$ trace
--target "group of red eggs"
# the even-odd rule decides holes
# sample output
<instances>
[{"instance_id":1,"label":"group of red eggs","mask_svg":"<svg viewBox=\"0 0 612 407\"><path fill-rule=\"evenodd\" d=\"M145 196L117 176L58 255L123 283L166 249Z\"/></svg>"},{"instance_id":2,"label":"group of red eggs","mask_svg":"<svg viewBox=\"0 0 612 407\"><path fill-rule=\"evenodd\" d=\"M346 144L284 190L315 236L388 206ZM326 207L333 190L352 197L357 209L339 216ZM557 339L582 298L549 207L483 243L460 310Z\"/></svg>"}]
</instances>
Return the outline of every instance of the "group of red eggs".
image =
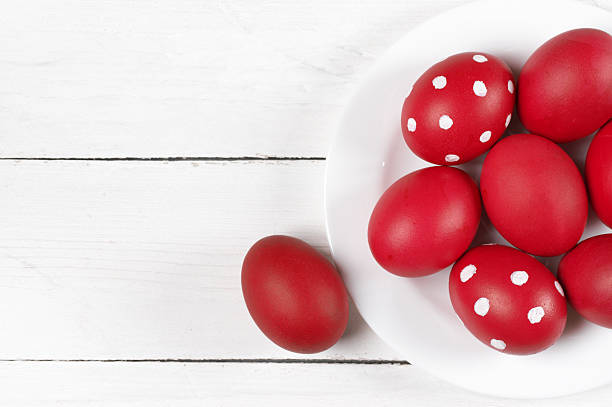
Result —
<instances>
[{"instance_id":1,"label":"group of red eggs","mask_svg":"<svg viewBox=\"0 0 612 407\"><path fill-rule=\"evenodd\" d=\"M407 174L391 185L378 200L370 219L367 238L374 258L385 270L405 278L431 275L455 263L448 278L452 306L469 331L489 347L505 353L532 354L548 348L561 336L567 320L566 298L585 319L612 329L612 234L596 236L577 245L586 227L589 198L600 220L612 228L612 120L612 84L612 36L600 30L584 28L565 32L544 43L526 60L516 87L511 70L501 59L487 53L473 52L454 55L430 67L415 83L402 108L401 125L405 141L415 155L436 165ZM246 305L255 323L269 339L285 349L302 353L315 353L329 348L342 336L348 321L348 297L339 274L327 259L303 241L287 236L269 236L258 241L248 252L242 265L242 288ZM482 213L481 200L491 223L507 241L519 249L495 244L482 245L468 250L476 235ZM565 143L588 136L599 129L587 153L585 170L588 190L574 161L557 143ZM480 189L464 171L448 166L468 162L490 149L481 170ZM511 121L517 94L520 121L532 134L513 134L498 142ZM566 253L558 268L558 281L550 270L532 256L557 256Z\"/></svg>"},{"instance_id":2,"label":"group of red eggs","mask_svg":"<svg viewBox=\"0 0 612 407\"><path fill-rule=\"evenodd\" d=\"M416 155L429 162L443 165L464 163L489 150L480 173L480 193L474 181L461 169L445 166L428 167L405 175L388 188L380 198L370 218L368 237L371 251L378 263L389 272L406 277L418 277L435 273L454 263L449 278L450 298L455 311L469 331L489 347L505 353L532 354L548 348L562 335L567 319L566 298L585 319L612 329L612 234L595 236L578 244L587 223L589 198L601 221L612 228L612 121L606 124L612 117L612 37L603 31L592 29L577 29L560 34L540 46L529 58L521 70L516 88L518 113L523 125L533 134L513 134L498 142L510 123L515 101L515 85L511 71L501 59L486 53L465 53L454 55L432 66L417 80L402 107L402 129L405 141ZM567 143L587 136L598 130L586 155L585 175L589 192L573 159L556 143ZM513 247L486 243L468 250L476 234L481 218L481 199L491 224ZM558 267L558 281L550 270L530 255L549 257L565 254Z\"/></svg>"}]
</instances>

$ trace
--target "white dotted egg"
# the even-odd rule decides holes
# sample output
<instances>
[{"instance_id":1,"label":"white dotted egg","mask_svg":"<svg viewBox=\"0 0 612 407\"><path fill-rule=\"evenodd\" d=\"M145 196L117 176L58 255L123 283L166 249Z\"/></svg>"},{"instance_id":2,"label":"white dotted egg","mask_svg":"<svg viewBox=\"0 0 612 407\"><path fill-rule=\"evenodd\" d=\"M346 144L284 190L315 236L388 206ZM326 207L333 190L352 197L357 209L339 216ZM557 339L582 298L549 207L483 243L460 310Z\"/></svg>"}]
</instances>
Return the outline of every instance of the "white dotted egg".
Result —
<instances>
[{"instance_id":1,"label":"white dotted egg","mask_svg":"<svg viewBox=\"0 0 612 407\"><path fill-rule=\"evenodd\" d=\"M529 310L527 316L528 319L531 324L535 324L540 322L544 316L545 314L543 307L539 306L538 306Z\"/></svg>"},{"instance_id":2,"label":"white dotted egg","mask_svg":"<svg viewBox=\"0 0 612 407\"><path fill-rule=\"evenodd\" d=\"M560 294L560 295L565 296L564 293L564 291L561 285L558 281L555 281L554 283L555 287Z\"/></svg>"},{"instance_id":3,"label":"white dotted egg","mask_svg":"<svg viewBox=\"0 0 612 407\"><path fill-rule=\"evenodd\" d=\"M487 89L485 83L482 81L475 81L473 85L473 90L474 94L480 97L484 97L487 93Z\"/></svg>"},{"instance_id":4,"label":"white dotted egg","mask_svg":"<svg viewBox=\"0 0 612 407\"><path fill-rule=\"evenodd\" d=\"M416 120L413 118L409 118L407 122L407 127L408 131L413 132L416 130Z\"/></svg>"},{"instance_id":5,"label":"white dotted egg","mask_svg":"<svg viewBox=\"0 0 612 407\"><path fill-rule=\"evenodd\" d=\"M450 163L459 161L460 157L457 155L453 154L449 154L445 156L445 161Z\"/></svg>"},{"instance_id":6,"label":"white dotted egg","mask_svg":"<svg viewBox=\"0 0 612 407\"><path fill-rule=\"evenodd\" d=\"M512 283L518 286L521 286L527 282L529 277L528 273L524 271L513 271L515 272L511 273L510 278Z\"/></svg>"},{"instance_id":7,"label":"white dotted egg","mask_svg":"<svg viewBox=\"0 0 612 407\"><path fill-rule=\"evenodd\" d=\"M475 62L482 63L487 62L488 60L485 56L480 54L477 54L472 57Z\"/></svg>"},{"instance_id":8,"label":"white dotted egg","mask_svg":"<svg viewBox=\"0 0 612 407\"><path fill-rule=\"evenodd\" d=\"M490 306L489 300L484 297L480 297L474 304L474 311L477 315L484 316L488 313Z\"/></svg>"},{"instance_id":9,"label":"white dotted egg","mask_svg":"<svg viewBox=\"0 0 612 407\"><path fill-rule=\"evenodd\" d=\"M500 350L504 350L506 347L506 343L502 340L495 339L491 339L490 341L490 345L494 348Z\"/></svg>"},{"instance_id":10,"label":"white dotted egg","mask_svg":"<svg viewBox=\"0 0 612 407\"><path fill-rule=\"evenodd\" d=\"M460 278L461 282L465 283L466 282L476 273L477 269L475 265L471 264L462 269L460 273Z\"/></svg>"},{"instance_id":11,"label":"white dotted egg","mask_svg":"<svg viewBox=\"0 0 612 407\"><path fill-rule=\"evenodd\" d=\"M482 133L480 137L480 142L485 143L489 141L491 139L492 133L491 131L486 131Z\"/></svg>"},{"instance_id":12,"label":"white dotted egg","mask_svg":"<svg viewBox=\"0 0 612 407\"><path fill-rule=\"evenodd\" d=\"M439 119L439 127L445 130L447 130L451 128L453 124L453 122L452 118L447 115L442 115Z\"/></svg>"},{"instance_id":13,"label":"white dotted egg","mask_svg":"<svg viewBox=\"0 0 612 407\"><path fill-rule=\"evenodd\" d=\"M435 89L442 89L446 86L447 82L447 80L445 76L436 76L432 81L432 83Z\"/></svg>"}]
</instances>

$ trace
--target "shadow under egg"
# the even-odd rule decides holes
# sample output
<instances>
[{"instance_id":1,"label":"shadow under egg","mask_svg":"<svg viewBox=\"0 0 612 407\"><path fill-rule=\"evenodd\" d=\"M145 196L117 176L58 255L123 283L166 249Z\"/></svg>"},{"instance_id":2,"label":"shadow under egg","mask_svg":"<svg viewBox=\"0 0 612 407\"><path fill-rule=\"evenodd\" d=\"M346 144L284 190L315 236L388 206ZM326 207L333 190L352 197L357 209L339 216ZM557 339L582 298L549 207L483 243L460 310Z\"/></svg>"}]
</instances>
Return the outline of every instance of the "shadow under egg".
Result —
<instances>
[{"instance_id":1,"label":"shadow under egg","mask_svg":"<svg viewBox=\"0 0 612 407\"><path fill-rule=\"evenodd\" d=\"M568 303L567 308L567 320L565 328L559 342L570 340L574 337L581 334L584 329L588 327L589 323Z\"/></svg>"}]
</instances>

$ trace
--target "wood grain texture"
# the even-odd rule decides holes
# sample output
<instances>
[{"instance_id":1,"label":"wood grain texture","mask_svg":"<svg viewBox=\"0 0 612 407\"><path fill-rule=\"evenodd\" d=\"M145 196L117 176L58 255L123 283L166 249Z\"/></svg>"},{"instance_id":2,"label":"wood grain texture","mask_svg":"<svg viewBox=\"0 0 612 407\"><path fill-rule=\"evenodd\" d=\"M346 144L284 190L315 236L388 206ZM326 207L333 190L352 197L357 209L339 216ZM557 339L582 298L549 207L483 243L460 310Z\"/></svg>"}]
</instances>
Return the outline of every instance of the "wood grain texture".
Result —
<instances>
[{"instance_id":1,"label":"wood grain texture","mask_svg":"<svg viewBox=\"0 0 612 407\"><path fill-rule=\"evenodd\" d=\"M85 0L5 0L0 3L0 157L60 157L279 156L324 156L344 105L374 60L412 27L431 17L468 0L359 1L343 0L282 1L274 0L157 1ZM610 0L580 0L611 9Z\"/></svg>"},{"instance_id":2,"label":"wood grain texture","mask_svg":"<svg viewBox=\"0 0 612 407\"><path fill-rule=\"evenodd\" d=\"M463 0L362 1L340 0L287 1L269 0L170 0L56 0L5 0L0 3L0 157L119 157L324 156L344 105L373 61L413 26L438 13L467 1Z\"/></svg>"},{"instance_id":3,"label":"wood grain texture","mask_svg":"<svg viewBox=\"0 0 612 407\"><path fill-rule=\"evenodd\" d=\"M323 157L343 107L375 59L414 25L465 0L364 1L196 0L2 0L0 8L0 158L82 157L101 158L142 157ZM238 278L242 257L252 243L266 234L285 233L300 237L326 253L323 213L323 161L168 162L8 161L0 161L0 226L0 359L269 359L301 358L272 345L256 328L243 305ZM0 362L0 404L26 406L60 404L119 406L272 405L398 405L495 407L518 406L602 406L612 402L612 388L543 402L490 399L464 392L408 365L261 363ZM353 309L348 331L335 347L315 357L325 360L399 360L403 359L379 340ZM611 9L611 0L582 0Z\"/></svg>"},{"instance_id":4,"label":"wood grain texture","mask_svg":"<svg viewBox=\"0 0 612 407\"><path fill-rule=\"evenodd\" d=\"M324 226L323 203L323 161L183 162L158 162L0 161L0 189L2 196L0 250L0 359L300 358L277 347L259 332L246 311L240 287L240 271L243 256L252 243L267 234L289 234L306 240L328 254ZM314 357L349 359L394 359L398 356L386 347L365 325L353 309L350 327L341 342L328 351Z\"/></svg>"},{"instance_id":5,"label":"wood grain texture","mask_svg":"<svg viewBox=\"0 0 612 407\"><path fill-rule=\"evenodd\" d=\"M312 406L407 406L500 407L600 407L609 405L612 400L612 387L568 397L543 400L514 400L493 398L470 393L443 382L412 366L382 365L239 364L63 363L12 363L2 362L0 366L0 383L2 387L2 398L7 405L34 406L51 404L89 406L170 406L174 407L195 406Z\"/></svg>"}]
</instances>

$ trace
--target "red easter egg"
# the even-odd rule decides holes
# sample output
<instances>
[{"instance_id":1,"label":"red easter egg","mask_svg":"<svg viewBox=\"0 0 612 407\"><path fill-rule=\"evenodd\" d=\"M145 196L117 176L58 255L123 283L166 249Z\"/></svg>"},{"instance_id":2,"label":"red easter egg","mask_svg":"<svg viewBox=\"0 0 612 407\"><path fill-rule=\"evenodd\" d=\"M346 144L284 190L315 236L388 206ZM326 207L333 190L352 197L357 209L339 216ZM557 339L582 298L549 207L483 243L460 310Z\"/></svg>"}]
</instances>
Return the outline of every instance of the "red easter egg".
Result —
<instances>
[{"instance_id":1,"label":"red easter egg","mask_svg":"<svg viewBox=\"0 0 612 407\"><path fill-rule=\"evenodd\" d=\"M558 143L564 143L584 137L594 132L612 117L612 36L603 31L589 28L583 28L565 32L552 38L539 47L529 58L523 67L519 77L518 98L518 110L521 121L530 132L544 136Z\"/></svg>"},{"instance_id":2,"label":"red easter egg","mask_svg":"<svg viewBox=\"0 0 612 407\"><path fill-rule=\"evenodd\" d=\"M334 266L323 256L306 243L298 239L286 236L269 236L260 240L253 245L245 257L242 267L242 291L249 312L256 324L267 337L279 346L291 351L301 353L313 353L320 352L334 345L342 335L347 325L349 313L348 296L342 281Z\"/></svg>"},{"instance_id":3,"label":"red easter egg","mask_svg":"<svg viewBox=\"0 0 612 407\"><path fill-rule=\"evenodd\" d=\"M380 198L373 211L368 225L368 241L373 256L382 267L393 274L406 277L416 277L432 274L450 265L468 248L476 233L479 223L481 212L480 197L475 183L464 171L451 167L430 167L410 173L401 178L389 187Z\"/></svg>"},{"instance_id":4,"label":"red easter egg","mask_svg":"<svg viewBox=\"0 0 612 407\"><path fill-rule=\"evenodd\" d=\"M508 67L501 59L486 53L468 52L454 55L434 65L419 77L409 95L404 102L401 119L401 125L404 138L411 150L419 157L434 164L447 165L467 162L485 152L502 136L510 121L515 99L513 74Z\"/></svg>"},{"instance_id":5,"label":"red easter egg","mask_svg":"<svg viewBox=\"0 0 612 407\"><path fill-rule=\"evenodd\" d=\"M585 228L588 212L588 203L585 185L578 169L570 157L557 145L546 138L527 134L518 134L505 138L495 145L485 159L481 174L480 187L485 210L492 223L505 239L518 248L538 256L555 256L565 253L578 242Z\"/></svg>"},{"instance_id":6,"label":"red easter egg","mask_svg":"<svg viewBox=\"0 0 612 407\"><path fill-rule=\"evenodd\" d=\"M551 346L562 335L566 322L567 310L562 288L553 275L545 266L532 257L511 247L499 245L483 245L470 250L454 265L449 277L449 292L453 308L468 330L483 343L501 352L521 355L537 353Z\"/></svg>"},{"instance_id":7,"label":"red easter egg","mask_svg":"<svg viewBox=\"0 0 612 407\"><path fill-rule=\"evenodd\" d=\"M612 120L597 132L589 148L586 160L585 173L592 205L599 217L607 226L612 228Z\"/></svg>"},{"instance_id":8,"label":"red easter egg","mask_svg":"<svg viewBox=\"0 0 612 407\"><path fill-rule=\"evenodd\" d=\"M612 328L612 234L605 234L590 238L582 242L561 260L558 270L558 277L563 285L569 301L579 314L590 321L608 328Z\"/></svg>"}]
</instances>

